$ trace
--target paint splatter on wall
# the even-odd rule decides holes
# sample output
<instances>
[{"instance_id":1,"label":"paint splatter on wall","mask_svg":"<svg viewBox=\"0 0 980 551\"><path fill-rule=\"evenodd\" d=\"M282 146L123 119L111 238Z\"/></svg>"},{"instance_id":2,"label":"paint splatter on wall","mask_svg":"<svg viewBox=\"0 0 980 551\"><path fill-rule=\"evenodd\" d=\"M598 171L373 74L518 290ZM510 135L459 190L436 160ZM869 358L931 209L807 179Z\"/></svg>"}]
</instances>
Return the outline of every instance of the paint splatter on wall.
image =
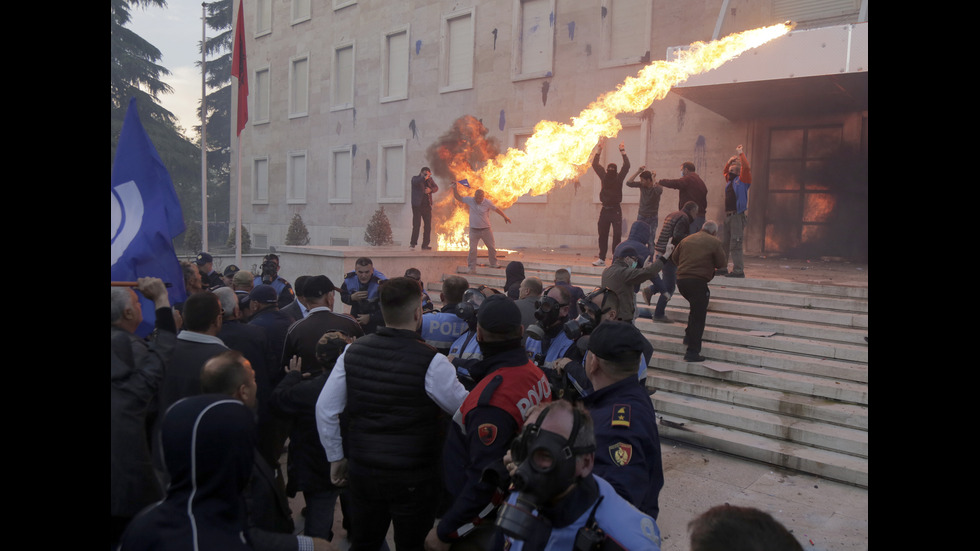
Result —
<instances>
[{"instance_id":1,"label":"paint splatter on wall","mask_svg":"<svg viewBox=\"0 0 980 551\"><path fill-rule=\"evenodd\" d=\"M502 108L500 111L498 124L499 130L503 131L505 127L505 112Z\"/></svg>"},{"instance_id":2,"label":"paint splatter on wall","mask_svg":"<svg viewBox=\"0 0 980 551\"><path fill-rule=\"evenodd\" d=\"M548 93L550 88L550 81L546 81L542 83L541 91L542 93L542 102L545 106L547 102Z\"/></svg>"},{"instance_id":3,"label":"paint splatter on wall","mask_svg":"<svg viewBox=\"0 0 980 551\"><path fill-rule=\"evenodd\" d=\"M418 57L420 50L422 43L422 41L421 40L417 40L415 44L415 52Z\"/></svg>"},{"instance_id":4,"label":"paint splatter on wall","mask_svg":"<svg viewBox=\"0 0 980 551\"><path fill-rule=\"evenodd\" d=\"M706 139L703 135L699 135L695 143L694 156L694 163L697 171L701 172L705 170L706 156Z\"/></svg>"},{"instance_id":5,"label":"paint splatter on wall","mask_svg":"<svg viewBox=\"0 0 980 551\"><path fill-rule=\"evenodd\" d=\"M568 30L569 40L574 40L575 26L575 22L573 21L569 22L567 26Z\"/></svg>"},{"instance_id":6,"label":"paint splatter on wall","mask_svg":"<svg viewBox=\"0 0 980 551\"><path fill-rule=\"evenodd\" d=\"M678 102L677 113L677 131L680 132L684 125L686 114L686 102L682 99Z\"/></svg>"}]
</instances>

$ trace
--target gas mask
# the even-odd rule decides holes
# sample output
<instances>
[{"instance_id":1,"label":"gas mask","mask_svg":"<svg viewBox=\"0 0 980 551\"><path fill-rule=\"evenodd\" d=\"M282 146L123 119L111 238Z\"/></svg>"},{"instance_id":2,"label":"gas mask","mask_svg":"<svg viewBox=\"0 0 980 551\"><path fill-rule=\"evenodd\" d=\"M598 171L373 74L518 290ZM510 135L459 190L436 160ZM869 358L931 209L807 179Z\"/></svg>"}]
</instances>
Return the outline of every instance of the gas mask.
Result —
<instances>
[{"instance_id":1,"label":"gas mask","mask_svg":"<svg viewBox=\"0 0 980 551\"><path fill-rule=\"evenodd\" d=\"M569 339L574 340L591 333L602 319L600 318L610 310L604 307L594 304L593 299L599 295L603 295L603 303L605 302L604 297L605 293L610 292L608 288L595 289L594 291L577 302L579 313L578 317L565 323L563 330Z\"/></svg>"},{"instance_id":2,"label":"gas mask","mask_svg":"<svg viewBox=\"0 0 980 551\"><path fill-rule=\"evenodd\" d=\"M547 296L547 291L544 296L535 302L536 309L534 315L538 321L527 328L527 336L532 339L543 340L547 329L561 320L561 316L560 309L568 305L558 301L557 299Z\"/></svg>"},{"instance_id":3,"label":"gas mask","mask_svg":"<svg viewBox=\"0 0 980 551\"><path fill-rule=\"evenodd\" d=\"M541 424L554 405L543 410L535 423L526 425L510 446L511 457L518 467L511 480L516 495L515 503L504 503L494 523L513 539L526 540L534 534L539 525L548 521L539 515L535 515L534 511L547 504L576 482L576 457L595 451L595 445L575 447L574 443L583 424L583 413L577 409L573 409L573 425L570 436L566 438L556 433L541 429Z\"/></svg>"},{"instance_id":4,"label":"gas mask","mask_svg":"<svg viewBox=\"0 0 980 551\"><path fill-rule=\"evenodd\" d=\"M470 331L475 331L477 324L477 315L479 307L483 302L486 297L477 289L470 289L464 291L463 300L457 306L454 313L460 318L466 321Z\"/></svg>"}]
</instances>

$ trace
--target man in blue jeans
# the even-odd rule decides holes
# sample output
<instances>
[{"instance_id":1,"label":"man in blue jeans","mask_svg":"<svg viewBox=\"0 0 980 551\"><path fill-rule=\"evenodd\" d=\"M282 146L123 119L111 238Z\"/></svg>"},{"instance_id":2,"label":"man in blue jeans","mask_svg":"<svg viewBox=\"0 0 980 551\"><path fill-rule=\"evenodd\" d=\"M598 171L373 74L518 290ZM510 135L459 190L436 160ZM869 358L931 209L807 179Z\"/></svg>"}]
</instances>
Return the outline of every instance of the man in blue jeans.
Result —
<instances>
[{"instance_id":1,"label":"man in blue jeans","mask_svg":"<svg viewBox=\"0 0 980 551\"><path fill-rule=\"evenodd\" d=\"M654 247L658 257L664 254L668 242L672 242L676 246L690 233L692 224L699 211L698 205L691 200L684 204L682 209L669 214L666 218L657 241ZM653 316L653 321L670 323L671 321L665 314L666 306L676 288L677 272L676 264L672 261L666 261L660 276L654 278L654 284L642 290L645 301L649 304L653 293L656 292L660 294Z\"/></svg>"}]
</instances>

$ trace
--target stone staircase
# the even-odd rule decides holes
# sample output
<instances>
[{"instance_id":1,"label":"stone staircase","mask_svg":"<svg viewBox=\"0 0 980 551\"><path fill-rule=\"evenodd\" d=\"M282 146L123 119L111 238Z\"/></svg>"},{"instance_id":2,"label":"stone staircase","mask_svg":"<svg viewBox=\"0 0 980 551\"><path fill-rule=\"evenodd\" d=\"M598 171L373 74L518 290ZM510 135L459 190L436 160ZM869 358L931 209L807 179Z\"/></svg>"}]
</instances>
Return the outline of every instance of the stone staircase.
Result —
<instances>
[{"instance_id":1,"label":"stone staircase","mask_svg":"<svg viewBox=\"0 0 980 551\"><path fill-rule=\"evenodd\" d=\"M868 484L868 288L862 287L811 285L774 280L717 278L710 283L711 296L702 352L707 360L701 363L685 363L683 339L689 304L676 292L666 310L673 323L655 323L638 293L641 319L635 324L649 338L655 349L646 380L660 420L660 436L758 461L867 488ZM602 266L575 267L572 282L587 292L599 285ZM466 276L472 286L484 284L499 288L504 284L504 270L484 267ZM538 276L548 286L558 265L524 262L526 276ZM433 301L439 298L440 282L428 284Z\"/></svg>"}]
</instances>

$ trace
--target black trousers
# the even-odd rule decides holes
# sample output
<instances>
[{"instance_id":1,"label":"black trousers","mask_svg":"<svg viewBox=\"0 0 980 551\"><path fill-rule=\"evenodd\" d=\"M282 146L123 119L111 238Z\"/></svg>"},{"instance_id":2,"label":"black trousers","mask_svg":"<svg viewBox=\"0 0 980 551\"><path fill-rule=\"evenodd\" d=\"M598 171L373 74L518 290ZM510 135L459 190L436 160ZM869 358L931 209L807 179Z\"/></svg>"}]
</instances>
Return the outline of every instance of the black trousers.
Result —
<instances>
[{"instance_id":1,"label":"black trousers","mask_svg":"<svg viewBox=\"0 0 980 551\"><path fill-rule=\"evenodd\" d=\"M395 546L398 551L407 550L423 551L424 541L434 522L437 503L441 486L436 471L426 476L392 476L388 473L382 473L361 468L349 470L349 507L351 515L349 538L352 551L377 551L385 540L389 525L393 525Z\"/></svg>"},{"instance_id":2,"label":"black trousers","mask_svg":"<svg viewBox=\"0 0 980 551\"><path fill-rule=\"evenodd\" d=\"M621 207L604 207L601 208L598 223L599 249L599 258L605 261L607 251L609 232L610 225L612 227L612 245L611 250L614 251L621 241L622 229L622 214Z\"/></svg>"},{"instance_id":3,"label":"black trousers","mask_svg":"<svg viewBox=\"0 0 980 551\"><path fill-rule=\"evenodd\" d=\"M412 207L413 219L413 226L410 244L413 248L417 244L419 235L420 225L423 226L422 237L422 246L427 247L430 245L431 205L414 206Z\"/></svg>"},{"instance_id":4,"label":"black trousers","mask_svg":"<svg viewBox=\"0 0 980 551\"><path fill-rule=\"evenodd\" d=\"M677 288L685 299L689 302L690 308L687 327L685 333L687 340L687 353L699 354L702 347L702 340L706 322L707 309L710 297L710 291L707 282L702 279L678 279Z\"/></svg>"}]
</instances>

